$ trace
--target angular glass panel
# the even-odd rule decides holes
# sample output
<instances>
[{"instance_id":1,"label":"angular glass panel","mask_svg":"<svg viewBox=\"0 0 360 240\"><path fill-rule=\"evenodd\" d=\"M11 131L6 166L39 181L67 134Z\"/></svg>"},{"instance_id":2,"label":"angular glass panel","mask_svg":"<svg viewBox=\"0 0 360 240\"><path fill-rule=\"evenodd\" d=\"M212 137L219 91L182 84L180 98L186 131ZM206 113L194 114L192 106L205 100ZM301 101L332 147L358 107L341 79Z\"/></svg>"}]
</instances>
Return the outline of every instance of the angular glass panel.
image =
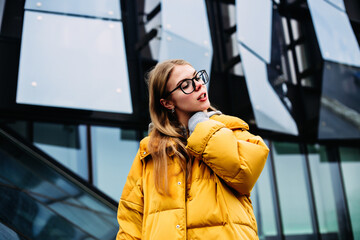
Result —
<instances>
[{"instance_id":1,"label":"angular glass panel","mask_svg":"<svg viewBox=\"0 0 360 240\"><path fill-rule=\"evenodd\" d=\"M103 0L99 1L95 0L75 0L77 1L69 0L53 0L49 1L43 0L26 0L25 9L29 10L29 9L38 11L55 12L60 13L81 15L88 16L103 18L114 19L121 19L120 10L120 0Z\"/></svg>"},{"instance_id":2,"label":"angular glass panel","mask_svg":"<svg viewBox=\"0 0 360 240\"><path fill-rule=\"evenodd\" d=\"M348 17L346 13L326 1L320 0L308 0L308 4L315 29L316 34L319 44L322 56L326 60L354 66L360 67L360 49L352 28Z\"/></svg>"},{"instance_id":3,"label":"angular glass panel","mask_svg":"<svg viewBox=\"0 0 360 240\"><path fill-rule=\"evenodd\" d=\"M31 239L114 239L118 228L116 220L116 207L107 202L94 192L68 175L64 172L59 170L53 165L41 156L19 142L15 139L10 137L0 129L0 193L2 197L0 199L0 221L12 229L16 229L25 236Z\"/></svg>"},{"instance_id":4,"label":"angular glass panel","mask_svg":"<svg viewBox=\"0 0 360 240\"><path fill-rule=\"evenodd\" d=\"M34 143L35 145L68 168L75 172L84 179L88 179L87 147L86 132L86 125L74 126L61 124L39 123L34 123Z\"/></svg>"},{"instance_id":5,"label":"angular glass panel","mask_svg":"<svg viewBox=\"0 0 360 240\"><path fill-rule=\"evenodd\" d=\"M360 184L359 186L360 178L360 147L355 148L349 147L339 147L340 154L341 166L343 179L345 187L345 191L352 226L354 238L356 240L360 240L360 210L359 206L360 200Z\"/></svg>"},{"instance_id":6,"label":"angular glass panel","mask_svg":"<svg viewBox=\"0 0 360 240\"><path fill-rule=\"evenodd\" d=\"M77 200L69 198L64 201L57 201L48 205L56 212L60 215L65 215L68 220L74 224L78 224L83 222L87 224L82 224L81 228L85 231L90 233L91 232L93 236L99 239L103 239L106 235L106 233L112 232L114 228L114 222L117 219L112 219L115 215L112 213L110 214L93 210L92 208L84 207L83 204L79 204ZM92 222L88 221L88 219L92 219Z\"/></svg>"},{"instance_id":7,"label":"angular glass panel","mask_svg":"<svg viewBox=\"0 0 360 240\"><path fill-rule=\"evenodd\" d=\"M210 75L211 69L212 49L207 49L209 48L199 46L190 41L187 40L176 34L169 32L163 32L161 40L161 44L159 56L159 61L177 58L184 59L191 63L196 70L205 69Z\"/></svg>"},{"instance_id":8,"label":"angular glass panel","mask_svg":"<svg viewBox=\"0 0 360 240\"><path fill-rule=\"evenodd\" d=\"M205 1L201 0L185 0L181 1L161 1L161 15L162 29L160 46L159 61L175 58L181 58L187 60L198 70L205 69L210 74L213 51L207 14ZM186 12L186 17L179 18L178 12Z\"/></svg>"},{"instance_id":9,"label":"angular glass panel","mask_svg":"<svg viewBox=\"0 0 360 240\"><path fill-rule=\"evenodd\" d=\"M244 73L250 98L255 116L257 126L260 128L286 133L294 135L298 135L297 125L289 112L281 101L276 93L268 81L268 75L266 63L261 60L240 44L239 45L240 52L244 69Z\"/></svg>"},{"instance_id":10,"label":"angular glass panel","mask_svg":"<svg viewBox=\"0 0 360 240\"><path fill-rule=\"evenodd\" d=\"M345 12L346 11L345 8L343 0L323 0L326 1L331 4L343 11Z\"/></svg>"},{"instance_id":11,"label":"angular glass panel","mask_svg":"<svg viewBox=\"0 0 360 240\"><path fill-rule=\"evenodd\" d=\"M212 45L208 20L205 1L199 0L184 0L182 1L162 1L161 4L162 24L164 31L171 33L202 48L208 48L212 53ZM186 17L181 18L180 19L178 13L182 11L186 12Z\"/></svg>"},{"instance_id":12,"label":"angular glass panel","mask_svg":"<svg viewBox=\"0 0 360 240\"><path fill-rule=\"evenodd\" d=\"M94 174L94 185L106 193L115 200L119 200L129 172L139 147L139 141L130 134L125 134L123 129L108 127L97 127L91 126L93 158ZM126 130L131 132L135 133L135 130Z\"/></svg>"},{"instance_id":13,"label":"angular glass panel","mask_svg":"<svg viewBox=\"0 0 360 240\"><path fill-rule=\"evenodd\" d=\"M333 180L331 170L333 164L336 168L336 163L328 161L325 147L317 145L309 145L308 150L309 154L308 155L314 195L319 226L320 233L325 235L329 238L323 238L326 239L340 239L337 213L336 204L335 194L333 184Z\"/></svg>"},{"instance_id":14,"label":"angular glass panel","mask_svg":"<svg viewBox=\"0 0 360 240\"><path fill-rule=\"evenodd\" d=\"M2 183L0 186L0 191L1 195L0 202L1 207L0 214L0 220L12 228L17 229L24 235L32 239L82 239L86 237L90 237L90 235L84 232L79 228L62 217L54 213L43 205L33 199L28 195L20 190L13 187L13 186Z\"/></svg>"},{"instance_id":15,"label":"angular glass panel","mask_svg":"<svg viewBox=\"0 0 360 240\"><path fill-rule=\"evenodd\" d=\"M47 169L42 167L35 163L32 163L27 161L23 163L16 161L9 161L5 163L5 161L8 157L6 152L0 151L0 164L2 171L1 175L3 179L6 179L7 183L15 186L20 189L26 189L32 196L37 198L41 201L45 201L52 198L62 198L68 194L78 193L78 191L71 189L64 189L54 186L54 184L48 181L43 181L43 177L47 178L52 176L46 173L38 175L34 175L29 169L33 167L38 167L38 171L46 171ZM23 176L18 178L18 175ZM48 180L53 180L52 177Z\"/></svg>"},{"instance_id":16,"label":"angular glass panel","mask_svg":"<svg viewBox=\"0 0 360 240\"><path fill-rule=\"evenodd\" d=\"M236 0L237 32L237 37L240 42L245 45L261 57L266 63L270 63L271 42L272 24L272 1L266 0L256 1Z\"/></svg>"},{"instance_id":17,"label":"angular glass panel","mask_svg":"<svg viewBox=\"0 0 360 240\"><path fill-rule=\"evenodd\" d=\"M308 194L305 176L306 176L304 164L304 157L300 152L298 144L290 143L274 142L272 149L271 148L274 159L276 178L279 194L280 210L283 223L283 230L285 235L292 235L311 234L314 232L312 227Z\"/></svg>"},{"instance_id":18,"label":"angular glass panel","mask_svg":"<svg viewBox=\"0 0 360 240\"><path fill-rule=\"evenodd\" d=\"M323 75L320 108L318 132L318 137L321 139L360 139L360 93L359 76L360 68L348 66L332 62L325 61L323 69Z\"/></svg>"},{"instance_id":19,"label":"angular glass panel","mask_svg":"<svg viewBox=\"0 0 360 240\"><path fill-rule=\"evenodd\" d=\"M103 20L25 11L17 93L16 99L17 103L100 111L132 114L132 105L124 43L124 39L121 22L107 21Z\"/></svg>"}]
</instances>

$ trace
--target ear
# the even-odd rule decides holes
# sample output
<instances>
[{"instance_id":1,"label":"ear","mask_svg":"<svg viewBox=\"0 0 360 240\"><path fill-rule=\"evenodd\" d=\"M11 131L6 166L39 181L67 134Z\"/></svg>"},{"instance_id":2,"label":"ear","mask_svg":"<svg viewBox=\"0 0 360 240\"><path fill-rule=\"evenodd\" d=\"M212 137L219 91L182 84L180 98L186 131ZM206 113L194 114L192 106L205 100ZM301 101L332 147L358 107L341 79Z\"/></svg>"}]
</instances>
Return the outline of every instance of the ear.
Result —
<instances>
[{"instance_id":1,"label":"ear","mask_svg":"<svg viewBox=\"0 0 360 240\"><path fill-rule=\"evenodd\" d=\"M174 108L175 107L173 102L170 100L164 99L160 99L160 101L161 105L170 110Z\"/></svg>"}]
</instances>

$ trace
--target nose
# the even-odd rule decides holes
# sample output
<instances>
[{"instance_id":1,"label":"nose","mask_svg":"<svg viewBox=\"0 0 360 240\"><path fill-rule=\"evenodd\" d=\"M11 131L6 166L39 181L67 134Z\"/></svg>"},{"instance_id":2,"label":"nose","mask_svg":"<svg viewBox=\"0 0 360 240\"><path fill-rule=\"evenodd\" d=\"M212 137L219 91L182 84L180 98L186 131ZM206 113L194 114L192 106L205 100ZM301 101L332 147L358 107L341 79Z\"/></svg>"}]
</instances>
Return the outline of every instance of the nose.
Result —
<instances>
[{"instance_id":1,"label":"nose","mask_svg":"<svg viewBox=\"0 0 360 240\"><path fill-rule=\"evenodd\" d=\"M197 91L201 89L202 85L200 82L201 81L194 81L195 85L195 91Z\"/></svg>"}]
</instances>

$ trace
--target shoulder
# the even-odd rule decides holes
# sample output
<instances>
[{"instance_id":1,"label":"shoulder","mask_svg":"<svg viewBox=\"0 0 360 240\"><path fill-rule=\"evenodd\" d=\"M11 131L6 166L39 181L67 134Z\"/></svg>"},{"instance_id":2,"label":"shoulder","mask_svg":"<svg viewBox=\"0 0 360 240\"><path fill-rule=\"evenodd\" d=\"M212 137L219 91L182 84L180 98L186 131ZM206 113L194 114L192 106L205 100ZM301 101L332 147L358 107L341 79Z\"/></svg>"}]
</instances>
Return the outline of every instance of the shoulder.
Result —
<instances>
[{"instance_id":1,"label":"shoulder","mask_svg":"<svg viewBox=\"0 0 360 240\"><path fill-rule=\"evenodd\" d=\"M139 151L140 159L144 159L145 158L150 154L148 145L150 140L150 136L148 136L144 138L140 141L139 147Z\"/></svg>"},{"instance_id":2,"label":"shoulder","mask_svg":"<svg viewBox=\"0 0 360 240\"><path fill-rule=\"evenodd\" d=\"M226 127L233 130L236 129L240 129L249 130L249 127L247 123L241 119L237 117L222 114L220 115L213 115L210 119L223 123Z\"/></svg>"}]
</instances>

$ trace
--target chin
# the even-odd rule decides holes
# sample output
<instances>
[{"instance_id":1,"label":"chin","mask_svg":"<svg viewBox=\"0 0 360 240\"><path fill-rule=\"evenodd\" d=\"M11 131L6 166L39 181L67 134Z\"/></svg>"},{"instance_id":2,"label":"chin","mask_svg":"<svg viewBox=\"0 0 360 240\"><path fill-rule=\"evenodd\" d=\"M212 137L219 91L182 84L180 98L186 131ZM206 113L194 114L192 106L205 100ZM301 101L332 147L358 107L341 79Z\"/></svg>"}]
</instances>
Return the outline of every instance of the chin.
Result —
<instances>
[{"instance_id":1,"label":"chin","mask_svg":"<svg viewBox=\"0 0 360 240\"><path fill-rule=\"evenodd\" d=\"M210 107L210 103L209 103L205 105L198 111L204 111L209 109Z\"/></svg>"},{"instance_id":2,"label":"chin","mask_svg":"<svg viewBox=\"0 0 360 240\"><path fill-rule=\"evenodd\" d=\"M209 101L207 101L206 107L205 111L206 110L209 108L210 108L211 105Z\"/></svg>"}]
</instances>

